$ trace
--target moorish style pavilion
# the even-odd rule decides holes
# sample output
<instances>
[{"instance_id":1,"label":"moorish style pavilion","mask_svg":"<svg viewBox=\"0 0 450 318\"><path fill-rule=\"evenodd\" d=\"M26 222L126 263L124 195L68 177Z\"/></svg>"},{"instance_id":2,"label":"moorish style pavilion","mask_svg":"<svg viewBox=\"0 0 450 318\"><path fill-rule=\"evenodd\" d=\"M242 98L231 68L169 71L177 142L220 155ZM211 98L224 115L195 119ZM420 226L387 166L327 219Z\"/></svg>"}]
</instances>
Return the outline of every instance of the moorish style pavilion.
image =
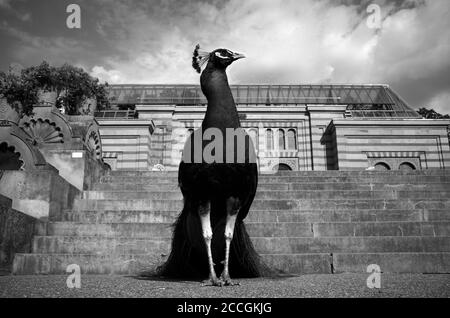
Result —
<instances>
[{"instance_id":1,"label":"moorish style pavilion","mask_svg":"<svg viewBox=\"0 0 450 318\"><path fill-rule=\"evenodd\" d=\"M231 87L240 115L242 124L252 137L257 148L259 164L262 171L269 169L298 170L362 170L371 167L384 170L440 168L450 167L450 155L448 131L450 120L425 120L387 85L235 85ZM95 116L100 126L104 160L114 169L152 170L155 165L160 164L167 170L176 170L181 157L181 151L188 134L200 126L206 109L206 99L197 85L111 85L110 90L110 100L113 106L112 110L96 112Z\"/></svg>"}]
</instances>

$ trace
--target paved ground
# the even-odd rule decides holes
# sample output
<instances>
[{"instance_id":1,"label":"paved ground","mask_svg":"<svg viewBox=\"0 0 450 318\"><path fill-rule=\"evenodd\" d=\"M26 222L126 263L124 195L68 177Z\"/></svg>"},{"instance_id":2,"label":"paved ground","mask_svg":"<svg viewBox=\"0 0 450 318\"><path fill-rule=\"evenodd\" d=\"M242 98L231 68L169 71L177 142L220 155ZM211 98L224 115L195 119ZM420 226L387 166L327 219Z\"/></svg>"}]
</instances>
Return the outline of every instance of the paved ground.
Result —
<instances>
[{"instance_id":1,"label":"paved ground","mask_svg":"<svg viewBox=\"0 0 450 318\"><path fill-rule=\"evenodd\" d=\"M81 275L81 289L68 289L66 281L68 276L61 275L41 276L0 276L0 297L175 297L263 297L385 297L450 297L450 274L425 275L421 274L381 274L381 289L369 289L366 284L366 280L369 274L337 274L333 275L307 275L276 279L244 279L236 280L242 285L230 287L222 287L202 286L201 282L189 281L164 281L152 279L142 279L128 276L100 275Z\"/></svg>"}]
</instances>

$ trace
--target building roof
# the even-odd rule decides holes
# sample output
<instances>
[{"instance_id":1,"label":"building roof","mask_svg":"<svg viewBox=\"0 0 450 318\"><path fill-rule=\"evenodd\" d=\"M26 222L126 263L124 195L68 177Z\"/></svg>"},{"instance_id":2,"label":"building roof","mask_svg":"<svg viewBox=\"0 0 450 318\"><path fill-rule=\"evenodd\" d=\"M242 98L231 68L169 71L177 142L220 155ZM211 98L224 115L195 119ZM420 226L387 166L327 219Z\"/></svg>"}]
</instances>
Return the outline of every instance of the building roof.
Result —
<instances>
[{"instance_id":1,"label":"building roof","mask_svg":"<svg viewBox=\"0 0 450 318\"><path fill-rule=\"evenodd\" d=\"M421 116L405 103L406 102L387 85L340 85L330 84L326 85L230 85L236 104L241 105L265 105L276 106L317 104L324 105L347 105L347 113L353 117L394 117L415 118ZM109 85L109 100L114 105L138 104L155 105L205 105L207 101L202 92L199 85Z\"/></svg>"}]
</instances>

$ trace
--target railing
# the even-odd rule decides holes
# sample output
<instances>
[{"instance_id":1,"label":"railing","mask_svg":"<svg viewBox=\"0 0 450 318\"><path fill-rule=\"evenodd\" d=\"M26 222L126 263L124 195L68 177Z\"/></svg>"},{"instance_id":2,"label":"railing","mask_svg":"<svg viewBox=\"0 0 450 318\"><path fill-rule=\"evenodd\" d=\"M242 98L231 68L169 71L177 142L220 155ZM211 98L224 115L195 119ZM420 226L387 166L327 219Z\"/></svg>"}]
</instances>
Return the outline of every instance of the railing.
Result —
<instances>
[{"instance_id":1,"label":"railing","mask_svg":"<svg viewBox=\"0 0 450 318\"><path fill-rule=\"evenodd\" d=\"M421 116L417 113L413 111L391 110L346 110L345 115L346 118L400 118L398 117L407 118L420 118ZM95 112L95 118L114 119L136 119L138 116L138 112L134 110L106 110L104 111L99 111Z\"/></svg>"},{"instance_id":2,"label":"railing","mask_svg":"<svg viewBox=\"0 0 450 318\"><path fill-rule=\"evenodd\" d=\"M137 111L133 110L107 110L103 111L98 111L94 113L95 118L116 119L135 119L139 116L138 115Z\"/></svg>"},{"instance_id":3,"label":"railing","mask_svg":"<svg viewBox=\"0 0 450 318\"><path fill-rule=\"evenodd\" d=\"M353 117L365 117L372 118L377 117L386 118L393 117L416 118L420 117L410 106L386 85L327 85L231 85L230 88L237 105L279 106L290 105L307 105L312 104L347 105ZM201 90L199 85L110 85L109 90L109 98L112 105L133 105L137 104L158 105L171 105L202 106L206 105L207 101Z\"/></svg>"},{"instance_id":4,"label":"railing","mask_svg":"<svg viewBox=\"0 0 450 318\"><path fill-rule=\"evenodd\" d=\"M417 113L413 111L390 110L350 110L346 111L346 113L350 112L351 117L356 118L400 118L398 117L407 118L421 118L421 116Z\"/></svg>"},{"instance_id":5,"label":"railing","mask_svg":"<svg viewBox=\"0 0 450 318\"><path fill-rule=\"evenodd\" d=\"M255 97L235 97L234 99L236 104L241 105L251 104L270 105L303 104L322 103L324 104L335 103L339 104L340 97L273 97L269 98ZM146 97L142 98L137 96L135 100L130 100L130 103L145 104L159 104L164 105L168 104L181 105L207 105L207 99L203 97L192 98L192 97ZM127 103L123 101L121 103Z\"/></svg>"},{"instance_id":6,"label":"railing","mask_svg":"<svg viewBox=\"0 0 450 318\"><path fill-rule=\"evenodd\" d=\"M395 98L394 94L388 87L381 85L231 85L230 88L237 104L243 104L349 104L372 104L393 105L397 103L400 108L406 108L402 101ZM138 103L159 104L196 105L206 104L206 99L198 85L111 85L109 88L109 96L111 104L134 104Z\"/></svg>"}]
</instances>

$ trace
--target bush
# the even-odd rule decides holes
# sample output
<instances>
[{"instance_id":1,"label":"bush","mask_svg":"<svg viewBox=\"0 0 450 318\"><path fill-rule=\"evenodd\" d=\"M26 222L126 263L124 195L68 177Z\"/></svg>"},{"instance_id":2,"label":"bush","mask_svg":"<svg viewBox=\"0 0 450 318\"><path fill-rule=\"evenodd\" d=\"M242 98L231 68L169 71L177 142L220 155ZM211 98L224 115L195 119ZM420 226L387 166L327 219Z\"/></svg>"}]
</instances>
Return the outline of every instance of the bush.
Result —
<instances>
[{"instance_id":1,"label":"bush","mask_svg":"<svg viewBox=\"0 0 450 318\"><path fill-rule=\"evenodd\" d=\"M418 111L418 112L423 118L428 119L450 119L450 115L446 114L446 115L441 114L435 111L434 109L420 108Z\"/></svg>"},{"instance_id":2,"label":"bush","mask_svg":"<svg viewBox=\"0 0 450 318\"><path fill-rule=\"evenodd\" d=\"M33 106L38 102L38 93L39 89L36 85L36 82L22 75L17 75L12 73L8 73L0 72L0 93L7 101L10 106L18 112L21 116L26 115L31 115Z\"/></svg>"},{"instance_id":3,"label":"bush","mask_svg":"<svg viewBox=\"0 0 450 318\"><path fill-rule=\"evenodd\" d=\"M110 107L107 94L108 83L101 84L98 79L92 77L86 72L82 68L78 68L68 64L65 64L60 67L53 67L44 61L40 65L27 68L21 71L21 75L17 75L10 73L0 72L0 92L6 99L8 103L22 115L30 115L32 112L33 105L37 104L39 91L55 91L57 95L56 103L56 107L65 109L65 113L72 115L76 115L80 114L80 109L84 101L91 98L95 98L97 102L97 109L102 110Z\"/></svg>"}]
</instances>

